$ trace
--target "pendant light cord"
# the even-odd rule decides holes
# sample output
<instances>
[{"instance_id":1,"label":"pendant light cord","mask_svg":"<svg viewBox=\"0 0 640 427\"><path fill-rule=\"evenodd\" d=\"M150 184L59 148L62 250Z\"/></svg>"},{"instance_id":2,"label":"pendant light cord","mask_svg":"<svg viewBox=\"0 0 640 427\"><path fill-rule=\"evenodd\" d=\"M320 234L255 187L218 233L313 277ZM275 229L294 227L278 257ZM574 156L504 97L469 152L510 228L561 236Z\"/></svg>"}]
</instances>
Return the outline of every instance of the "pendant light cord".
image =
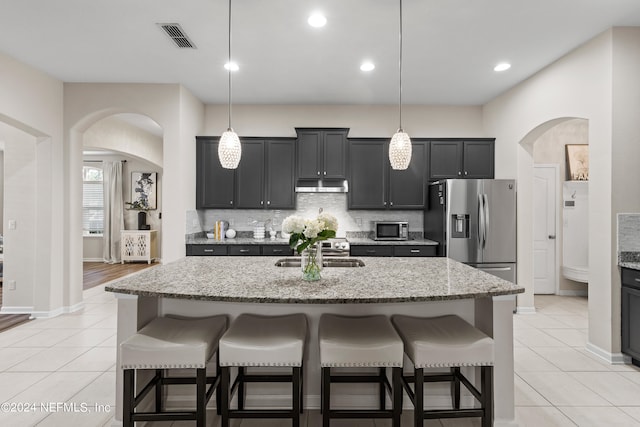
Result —
<instances>
[{"instance_id":1,"label":"pendant light cord","mask_svg":"<svg viewBox=\"0 0 640 427\"><path fill-rule=\"evenodd\" d=\"M402 27L402 15L403 17L402 8L402 0L399 0L399 128L402 129L402 68L402 56L403 52L402 33L403 32Z\"/></svg>"},{"instance_id":2,"label":"pendant light cord","mask_svg":"<svg viewBox=\"0 0 640 427\"><path fill-rule=\"evenodd\" d=\"M231 101L232 83L231 72L232 74L231 57L231 0L227 3L229 4L228 9L228 129L231 129L231 117L232 113L231 108Z\"/></svg>"}]
</instances>

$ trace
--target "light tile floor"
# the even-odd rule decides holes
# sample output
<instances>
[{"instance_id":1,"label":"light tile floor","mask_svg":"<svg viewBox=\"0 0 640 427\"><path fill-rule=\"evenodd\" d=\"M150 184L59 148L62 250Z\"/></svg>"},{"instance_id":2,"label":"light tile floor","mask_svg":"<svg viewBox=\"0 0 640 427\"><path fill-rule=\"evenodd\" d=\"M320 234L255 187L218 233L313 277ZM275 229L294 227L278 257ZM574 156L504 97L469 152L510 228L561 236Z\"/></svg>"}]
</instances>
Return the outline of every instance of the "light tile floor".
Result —
<instances>
[{"instance_id":1,"label":"light tile floor","mask_svg":"<svg viewBox=\"0 0 640 427\"><path fill-rule=\"evenodd\" d=\"M52 319L35 320L7 331L0 333L0 402L9 403L9 411L4 404L0 411L0 426L109 426L113 423L115 393L116 305L114 297L100 286L84 292L86 308L77 313L60 316ZM640 426L640 369L630 365L610 365L585 351L587 336L587 299L576 297L536 296L537 315L515 315L514 320L515 386L516 418L520 426ZM289 426L290 422L275 420L234 420L232 427L274 427ZM334 420L331 427L375 427L390 426L389 421L349 420ZM427 427L455 427L480 426L476 420L425 421ZM302 426L315 427L322 425L319 411L308 411L303 418ZM403 426L411 426L411 411L403 413ZM173 427L189 426L194 423L174 422ZM211 425L217 425L219 419L211 412ZM168 427L170 423L153 423L157 425Z\"/></svg>"}]
</instances>

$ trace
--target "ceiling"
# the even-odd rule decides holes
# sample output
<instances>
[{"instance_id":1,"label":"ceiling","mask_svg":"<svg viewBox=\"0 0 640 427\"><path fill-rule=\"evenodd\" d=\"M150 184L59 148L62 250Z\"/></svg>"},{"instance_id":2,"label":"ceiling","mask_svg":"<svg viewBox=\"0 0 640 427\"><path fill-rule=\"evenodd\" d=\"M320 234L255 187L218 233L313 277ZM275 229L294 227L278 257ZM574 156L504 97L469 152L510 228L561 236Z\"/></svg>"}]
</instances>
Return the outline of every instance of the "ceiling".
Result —
<instances>
[{"instance_id":1,"label":"ceiling","mask_svg":"<svg viewBox=\"0 0 640 427\"><path fill-rule=\"evenodd\" d=\"M205 103L227 103L227 97L227 31L227 0L101 0L3 0L0 15L0 50L65 82L181 83ZM612 26L640 26L640 0L403 0L403 103L411 104L480 105L512 87L573 49ZM398 102L398 0L232 0L233 57L241 69L233 74L233 102L265 104L393 104ZM178 49L155 23L179 23L197 49ZM311 11L323 11L328 21L324 29L311 28L306 21ZM366 59L375 62L376 69L368 74L359 70L360 63ZM512 63L511 70L495 73L492 68L502 60Z\"/></svg>"}]
</instances>

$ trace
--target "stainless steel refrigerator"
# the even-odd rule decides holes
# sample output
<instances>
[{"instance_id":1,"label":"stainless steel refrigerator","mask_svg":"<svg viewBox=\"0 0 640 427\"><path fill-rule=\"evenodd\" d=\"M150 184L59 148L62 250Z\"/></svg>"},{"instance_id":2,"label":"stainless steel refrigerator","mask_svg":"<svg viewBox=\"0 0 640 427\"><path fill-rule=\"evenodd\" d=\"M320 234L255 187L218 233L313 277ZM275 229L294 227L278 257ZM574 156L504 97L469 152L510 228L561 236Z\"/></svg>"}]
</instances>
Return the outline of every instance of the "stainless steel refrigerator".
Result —
<instances>
[{"instance_id":1,"label":"stainless steel refrigerator","mask_svg":"<svg viewBox=\"0 0 640 427\"><path fill-rule=\"evenodd\" d=\"M424 237L439 242L438 255L445 256L470 265L516 284L516 184L514 180L472 179L452 179L435 182L428 186L428 204L424 217Z\"/></svg>"}]
</instances>

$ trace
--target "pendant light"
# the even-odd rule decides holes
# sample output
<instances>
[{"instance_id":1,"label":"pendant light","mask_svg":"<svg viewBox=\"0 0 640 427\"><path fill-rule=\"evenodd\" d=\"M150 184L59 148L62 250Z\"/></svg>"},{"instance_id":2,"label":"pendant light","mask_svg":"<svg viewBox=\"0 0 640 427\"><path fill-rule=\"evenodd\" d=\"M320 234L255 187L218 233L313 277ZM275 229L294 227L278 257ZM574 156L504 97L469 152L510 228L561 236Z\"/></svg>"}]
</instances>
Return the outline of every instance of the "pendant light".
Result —
<instances>
[{"instance_id":1,"label":"pendant light","mask_svg":"<svg viewBox=\"0 0 640 427\"><path fill-rule=\"evenodd\" d=\"M231 127L231 75L232 71L231 60L231 0L229 0L228 21L228 129L221 136L218 148L218 154L220 162L223 168L230 169L237 169L241 156L241 144L238 136Z\"/></svg>"},{"instance_id":2,"label":"pendant light","mask_svg":"<svg viewBox=\"0 0 640 427\"><path fill-rule=\"evenodd\" d=\"M389 147L389 158L392 169L397 170L406 170L408 167L411 160L412 152L412 147L410 137L402 128L402 0L399 0L399 86L399 127L397 131L391 139Z\"/></svg>"}]
</instances>

